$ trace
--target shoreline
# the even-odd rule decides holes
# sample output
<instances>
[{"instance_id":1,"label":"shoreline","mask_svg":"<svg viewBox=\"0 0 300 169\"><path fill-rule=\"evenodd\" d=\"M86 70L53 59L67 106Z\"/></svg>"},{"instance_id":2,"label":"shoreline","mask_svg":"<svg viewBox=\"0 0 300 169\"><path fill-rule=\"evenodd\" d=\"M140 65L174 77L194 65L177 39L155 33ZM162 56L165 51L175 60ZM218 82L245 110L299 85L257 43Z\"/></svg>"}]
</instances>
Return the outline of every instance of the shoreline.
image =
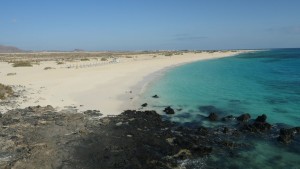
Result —
<instances>
[{"instance_id":1,"label":"shoreline","mask_svg":"<svg viewBox=\"0 0 300 169\"><path fill-rule=\"evenodd\" d=\"M127 102L123 104L124 105L120 108L123 109L120 111L131 110L136 110L140 108L141 107L140 102L136 101L138 100L144 95L148 88L151 88L151 85L157 81L161 78L169 71L170 71L175 68L178 67L189 64L208 60L219 59L227 57L232 57L236 56L240 54L252 52L257 52L253 50L250 50L246 51L239 51L239 53L234 54L227 56L223 56L215 58L208 58L191 61L176 64L165 67L152 73L145 76L143 80L139 82L134 86L133 85L132 90L137 90L139 91L137 95L134 97L130 103L130 105L129 107Z\"/></svg>"},{"instance_id":2,"label":"shoreline","mask_svg":"<svg viewBox=\"0 0 300 169\"><path fill-rule=\"evenodd\" d=\"M125 57L121 58L119 63L108 64L92 67L86 67L100 61L79 62L81 61L67 63L66 65L73 64L83 68L72 69L63 68L67 66L58 65L53 61L48 61L40 62L40 65L33 65L33 67L21 67L15 68L8 64L1 62L0 77L2 79L1 83L8 85L19 85L24 86L28 89L26 99L19 99L18 106L11 108L22 108L39 105L43 106L52 105L59 109L71 107L80 111L95 109L100 110L103 115L114 115L118 114L124 110L129 108L136 109L132 104L131 98L136 99L141 95L143 91L151 81L155 80L155 76L174 67L193 62L209 59L215 59L223 57L228 57L242 53L254 51L244 50L232 52L198 53L187 52L180 55L176 55L169 57L163 55L143 54L135 55L131 57ZM45 67L54 67L50 70L44 70ZM13 76L7 76L8 73L17 73ZM128 107L123 105L132 105Z\"/></svg>"}]
</instances>

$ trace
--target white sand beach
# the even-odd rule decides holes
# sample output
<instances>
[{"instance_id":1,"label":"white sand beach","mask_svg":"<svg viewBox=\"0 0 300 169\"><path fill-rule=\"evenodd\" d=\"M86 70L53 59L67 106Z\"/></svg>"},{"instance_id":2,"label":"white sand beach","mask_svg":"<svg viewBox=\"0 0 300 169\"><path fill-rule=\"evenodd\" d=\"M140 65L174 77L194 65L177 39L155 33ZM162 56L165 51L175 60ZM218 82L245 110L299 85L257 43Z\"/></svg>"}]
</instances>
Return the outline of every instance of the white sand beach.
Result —
<instances>
[{"instance_id":1,"label":"white sand beach","mask_svg":"<svg viewBox=\"0 0 300 169\"><path fill-rule=\"evenodd\" d=\"M17 107L22 108L29 106L39 105L43 106L50 105L58 109L62 109L66 106L73 106L81 111L91 109L95 109L100 110L103 115L114 115L118 114L124 110L130 108L139 108L131 102L141 93L143 88L148 84L151 78L145 78L154 73L170 67L191 62L208 59L212 59L231 56L245 51L229 51L227 52L221 52L209 53L205 52L199 53L195 53L189 52L182 55L174 55L170 57L159 55L153 57L153 54L142 54L129 58L123 57L118 59L118 63L114 63L102 65L97 65L96 61L91 60L86 62L79 61L65 64L66 65L59 65L54 61L45 61L31 67L12 67L12 65L5 62L0 62L0 83L7 85L22 85L27 92L25 97L21 97L17 102ZM45 67L51 67L56 69L44 70ZM11 77L6 75L10 73L17 73ZM7 106L2 112L9 109ZM72 68L65 68L69 65Z\"/></svg>"}]
</instances>

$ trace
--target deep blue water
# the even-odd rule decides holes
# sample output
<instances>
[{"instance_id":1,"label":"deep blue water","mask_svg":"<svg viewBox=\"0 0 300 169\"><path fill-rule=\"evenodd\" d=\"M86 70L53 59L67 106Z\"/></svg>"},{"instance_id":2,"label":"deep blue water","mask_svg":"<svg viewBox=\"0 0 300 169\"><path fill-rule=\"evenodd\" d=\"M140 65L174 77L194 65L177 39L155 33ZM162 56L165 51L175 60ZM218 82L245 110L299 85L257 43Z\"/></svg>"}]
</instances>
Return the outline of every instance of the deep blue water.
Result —
<instances>
[{"instance_id":1,"label":"deep blue water","mask_svg":"<svg viewBox=\"0 0 300 169\"><path fill-rule=\"evenodd\" d=\"M151 109L155 109L161 114L164 107L169 105L174 108L183 110L176 111L176 115L169 116L170 120L182 123L188 125L194 124L208 126L216 126L222 124L209 122L204 118L212 111L217 112L220 116L231 115L238 115L242 113L250 113L252 118L265 113L268 117L267 121L273 124L279 123L283 123L290 126L300 126L300 49L277 49L243 54L232 57L213 60L201 61L177 67L167 71L159 80L153 82L145 92L142 100L149 104ZM275 143L259 141L252 141L255 149L241 153L238 159L232 160L224 160L224 157L209 157L206 162L211 164L216 163L221 164L226 168L243 168L247 162L252 161L253 165L248 164L246 168L300 168L300 143L296 141L292 145L286 146L279 146ZM161 97L157 100L150 97L156 93Z\"/></svg>"}]
</instances>

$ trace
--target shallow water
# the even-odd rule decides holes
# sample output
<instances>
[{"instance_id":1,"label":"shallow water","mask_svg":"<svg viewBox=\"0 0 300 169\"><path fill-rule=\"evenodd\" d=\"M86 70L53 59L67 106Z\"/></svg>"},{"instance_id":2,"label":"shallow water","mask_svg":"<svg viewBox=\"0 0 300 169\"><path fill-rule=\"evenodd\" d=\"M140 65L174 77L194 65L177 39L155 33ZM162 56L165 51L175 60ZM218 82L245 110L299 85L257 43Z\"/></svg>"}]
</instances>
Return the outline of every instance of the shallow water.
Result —
<instances>
[{"instance_id":1,"label":"shallow water","mask_svg":"<svg viewBox=\"0 0 300 169\"><path fill-rule=\"evenodd\" d=\"M213 60L202 61L189 64L174 68L168 71L158 80L153 82L143 95L141 100L148 103L150 109L154 109L163 114L164 107L169 105L176 109L176 114L172 116L168 116L169 119L187 125L202 125L211 127L221 125L220 123L212 123L205 120L205 117L212 111L217 113L221 116L230 115L238 115L246 112L251 114L252 118L265 113L268 117L267 121L273 124L278 123L283 123L290 126L300 126L300 49L279 49L273 50L248 53L232 57ZM242 152L238 158L234 160L222 160L221 157L212 157L207 160L208 164L215 161L227 168L240 168L245 165L247 161L251 161L251 165L245 168L300 168L300 166L297 162L300 157L300 152L299 148L292 151L286 146L282 146L274 145L274 143L262 141L253 141L254 149L249 151ZM150 97L156 94L160 95L158 100ZM296 141L292 146L300 147L300 143Z\"/></svg>"}]
</instances>

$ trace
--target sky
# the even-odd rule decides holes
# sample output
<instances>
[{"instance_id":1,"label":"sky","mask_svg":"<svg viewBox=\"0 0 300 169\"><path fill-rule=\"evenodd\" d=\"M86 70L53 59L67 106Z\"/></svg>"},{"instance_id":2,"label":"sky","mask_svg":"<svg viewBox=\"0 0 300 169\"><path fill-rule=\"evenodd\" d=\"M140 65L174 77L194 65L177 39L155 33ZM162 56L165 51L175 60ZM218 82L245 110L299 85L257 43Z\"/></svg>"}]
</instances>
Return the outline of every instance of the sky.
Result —
<instances>
[{"instance_id":1,"label":"sky","mask_svg":"<svg viewBox=\"0 0 300 169\"><path fill-rule=\"evenodd\" d=\"M93 50L157 50L236 49L290 48L300 47L300 0L0 0L0 44L14 46L27 50L71 50L76 49Z\"/></svg>"}]
</instances>

